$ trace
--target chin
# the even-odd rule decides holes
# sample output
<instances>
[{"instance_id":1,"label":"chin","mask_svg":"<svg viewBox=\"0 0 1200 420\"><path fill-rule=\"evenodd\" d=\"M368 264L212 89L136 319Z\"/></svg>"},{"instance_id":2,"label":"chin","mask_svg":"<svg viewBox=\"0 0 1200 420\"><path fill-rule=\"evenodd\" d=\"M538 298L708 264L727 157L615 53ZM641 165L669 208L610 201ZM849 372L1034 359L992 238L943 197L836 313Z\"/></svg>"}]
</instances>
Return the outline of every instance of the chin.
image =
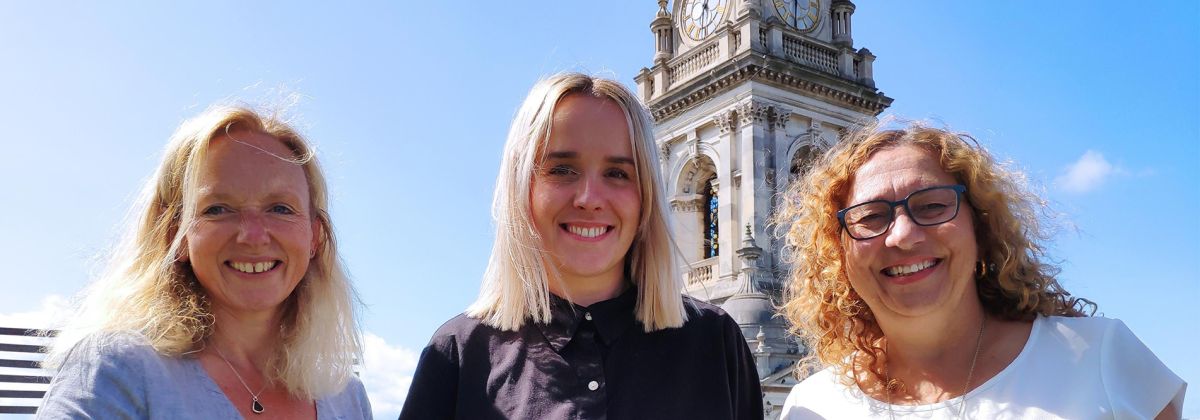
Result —
<instances>
[{"instance_id":1,"label":"chin","mask_svg":"<svg viewBox=\"0 0 1200 420\"><path fill-rule=\"evenodd\" d=\"M940 309L951 306L952 304L945 290L939 290L932 293L911 293L899 296L895 295L886 296L883 300L885 306L891 311L904 316L919 316L926 315L937 312Z\"/></svg>"}]
</instances>

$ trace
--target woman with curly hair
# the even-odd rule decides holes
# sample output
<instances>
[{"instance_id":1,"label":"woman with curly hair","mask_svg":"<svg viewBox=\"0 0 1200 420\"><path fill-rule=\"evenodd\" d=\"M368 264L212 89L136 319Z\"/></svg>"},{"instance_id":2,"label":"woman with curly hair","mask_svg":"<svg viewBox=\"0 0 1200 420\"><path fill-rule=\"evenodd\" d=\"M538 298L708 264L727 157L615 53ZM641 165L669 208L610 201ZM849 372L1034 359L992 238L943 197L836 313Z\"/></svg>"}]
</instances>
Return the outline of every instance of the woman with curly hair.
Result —
<instances>
[{"instance_id":1,"label":"woman with curly hair","mask_svg":"<svg viewBox=\"0 0 1200 420\"><path fill-rule=\"evenodd\" d=\"M110 256L110 269L86 290L80 308L53 345L45 364L57 371L38 413L38 418L193 419L284 418L293 419L332 418L345 419L372 418L364 388L350 369L362 352L353 290L341 264L328 211L328 196L322 171L308 142L284 121L240 106L217 106L183 123L169 141L159 169L145 187L124 241Z\"/></svg>"},{"instance_id":2,"label":"woman with curly hair","mask_svg":"<svg viewBox=\"0 0 1200 420\"><path fill-rule=\"evenodd\" d=\"M854 132L822 157L790 191L779 214L792 267L783 313L812 352L801 372L813 372L817 363L827 366L796 385L784 405L783 419L900 418L943 419L1048 418L1076 419L1179 418L1186 384L1158 360L1120 321L1093 316L1096 304L1069 294L1056 280L1058 269L1046 258L1041 220L1043 201L1025 188L1022 175L999 164L970 136L914 123L895 130L872 124Z\"/></svg>"}]
</instances>

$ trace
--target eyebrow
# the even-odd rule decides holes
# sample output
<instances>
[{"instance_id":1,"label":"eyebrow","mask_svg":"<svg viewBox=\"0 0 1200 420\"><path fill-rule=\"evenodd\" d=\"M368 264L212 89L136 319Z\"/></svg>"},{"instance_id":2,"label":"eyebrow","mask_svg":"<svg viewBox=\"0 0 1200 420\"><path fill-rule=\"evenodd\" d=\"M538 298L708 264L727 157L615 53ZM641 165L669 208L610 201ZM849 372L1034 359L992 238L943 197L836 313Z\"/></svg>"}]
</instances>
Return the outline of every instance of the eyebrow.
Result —
<instances>
[{"instance_id":1,"label":"eyebrow","mask_svg":"<svg viewBox=\"0 0 1200 420\"><path fill-rule=\"evenodd\" d=\"M573 159L578 158L578 153L571 151L559 151L547 153L546 159L553 159L557 160L564 159ZM606 162L617 164L625 164L633 166L635 163L633 159L629 157L619 156L610 156L605 158Z\"/></svg>"},{"instance_id":2,"label":"eyebrow","mask_svg":"<svg viewBox=\"0 0 1200 420\"><path fill-rule=\"evenodd\" d=\"M198 201L216 202L218 203L234 201L234 196L225 192L221 192L202 189L197 194ZM269 202L291 202L293 201L298 203L303 201L299 195L291 191L278 191L270 193L266 196L264 201Z\"/></svg>"}]
</instances>

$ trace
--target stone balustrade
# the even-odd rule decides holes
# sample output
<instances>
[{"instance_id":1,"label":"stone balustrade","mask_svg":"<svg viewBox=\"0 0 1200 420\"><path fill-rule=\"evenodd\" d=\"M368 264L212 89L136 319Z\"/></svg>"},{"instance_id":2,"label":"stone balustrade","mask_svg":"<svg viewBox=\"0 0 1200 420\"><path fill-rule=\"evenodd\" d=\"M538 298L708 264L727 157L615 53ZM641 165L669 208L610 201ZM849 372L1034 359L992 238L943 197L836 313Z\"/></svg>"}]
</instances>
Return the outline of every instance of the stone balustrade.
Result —
<instances>
[{"instance_id":1,"label":"stone balustrade","mask_svg":"<svg viewBox=\"0 0 1200 420\"><path fill-rule=\"evenodd\" d=\"M718 257L712 257L692 263L685 276L686 284L690 285L706 283L714 279L713 273L717 271L718 265Z\"/></svg>"}]
</instances>

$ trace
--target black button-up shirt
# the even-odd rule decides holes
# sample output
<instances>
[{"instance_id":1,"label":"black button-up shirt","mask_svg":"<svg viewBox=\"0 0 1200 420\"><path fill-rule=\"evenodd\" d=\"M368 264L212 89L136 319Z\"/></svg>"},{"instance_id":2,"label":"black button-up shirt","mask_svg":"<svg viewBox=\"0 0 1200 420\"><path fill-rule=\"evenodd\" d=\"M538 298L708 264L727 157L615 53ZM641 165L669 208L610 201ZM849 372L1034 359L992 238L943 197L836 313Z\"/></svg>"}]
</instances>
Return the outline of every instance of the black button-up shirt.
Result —
<instances>
[{"instance_id":1,"label":"black button-up shirt","mask_svg":"<svg viewBox=\"0 0 1200 420\"><path fill-rule=\"evenodd\" d=\"M464 315L451 319L437 331L421 355L400 419L762 419L763 415L759 379L747 344L736 322L717 306L685 298L689 320L681 327L647 333L635 317L636 291L632 286L620 296L584 308L551 295L552 319L548 325L529 321L517 331L501 331Z\"/></svg>"}]
</instances>

